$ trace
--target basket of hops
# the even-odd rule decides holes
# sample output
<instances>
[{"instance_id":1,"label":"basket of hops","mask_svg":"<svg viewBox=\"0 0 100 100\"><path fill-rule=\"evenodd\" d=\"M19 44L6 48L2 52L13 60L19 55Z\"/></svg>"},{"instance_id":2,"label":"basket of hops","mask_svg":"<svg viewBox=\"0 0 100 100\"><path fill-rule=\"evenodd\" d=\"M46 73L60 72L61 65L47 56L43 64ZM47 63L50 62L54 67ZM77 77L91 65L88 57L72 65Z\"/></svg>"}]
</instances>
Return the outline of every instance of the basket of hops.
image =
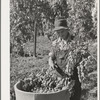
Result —
<instances>
[{"instance_id":1,"label":"basket of hops","mask_svg":"<svg viewBox=\"0 0 100 100\"><path fill-rule=\"evenodd\" d=\"M67 88L68 80L68 78L63 78L55 76L57 75L51 74L39 73L35 75L34 75L30 78L26 78L19 81L14 85L15 92L16 98L16 100L69 100L70 94Z\"/></svg>"}]
</instances>

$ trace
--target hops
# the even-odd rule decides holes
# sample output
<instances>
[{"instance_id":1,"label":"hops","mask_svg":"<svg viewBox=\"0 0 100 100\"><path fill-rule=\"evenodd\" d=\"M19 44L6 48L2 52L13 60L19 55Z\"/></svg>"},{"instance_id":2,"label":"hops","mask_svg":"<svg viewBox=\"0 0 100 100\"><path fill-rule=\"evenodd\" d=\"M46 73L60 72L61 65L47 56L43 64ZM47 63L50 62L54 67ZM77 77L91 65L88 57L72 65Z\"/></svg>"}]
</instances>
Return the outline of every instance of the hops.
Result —
<instances>
[{"instance_id":1,"label":"hops","mask_svg":"<svg viewBox=\"0 0 100 100\"><path fill-rule=\"evenodd\" d=\"M41 93L47 93L59 91L63 89L66 89L64 88L68 86L67 85L68 79L66 78L59 78L53 75L50 75L49 74L42 76L42 75L38 77L36 75L34 78L21 80L20 82L21 86L21 90L28 92Z\"/></svg>"}]
</instances>

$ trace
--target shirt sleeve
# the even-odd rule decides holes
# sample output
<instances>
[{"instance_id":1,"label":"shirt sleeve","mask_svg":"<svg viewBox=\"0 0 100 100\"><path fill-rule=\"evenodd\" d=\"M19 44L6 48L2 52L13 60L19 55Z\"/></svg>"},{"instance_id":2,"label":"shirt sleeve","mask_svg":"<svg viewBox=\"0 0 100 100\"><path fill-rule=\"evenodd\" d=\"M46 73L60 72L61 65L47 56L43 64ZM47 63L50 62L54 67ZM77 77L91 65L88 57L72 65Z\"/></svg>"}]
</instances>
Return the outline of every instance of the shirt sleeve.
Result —
<instances>
[{"instance_id":1,"label":"shirt sleeve","mask_svg":"<svg viewBox=\"0 0 100 100\"><path fill-rule=\"evenodd\" d=\"M57 46L56 48L57 44L57 40L56 40L52 42L52 48L50 53L49 54L49 58L50 56L53 61L56 60L56 56Z\"/></svg>"}]
</instances>

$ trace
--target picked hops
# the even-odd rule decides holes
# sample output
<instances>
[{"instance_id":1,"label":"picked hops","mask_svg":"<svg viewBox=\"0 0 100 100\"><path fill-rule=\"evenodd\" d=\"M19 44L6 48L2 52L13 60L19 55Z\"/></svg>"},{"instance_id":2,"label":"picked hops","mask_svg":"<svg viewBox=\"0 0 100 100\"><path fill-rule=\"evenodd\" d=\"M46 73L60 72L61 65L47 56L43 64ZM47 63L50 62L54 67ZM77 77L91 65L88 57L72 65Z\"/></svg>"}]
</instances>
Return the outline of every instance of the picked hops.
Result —
<instances>
[{"instance_id":1,"label":"picked hops","mask_svg":"<svg viewBox=\"0 0 100 100\"><path fill-rule=\"evenodd\" d=\"M39 75L35 76L36 77L28 79L24 79L20 81L21 86L21 90L24 91L28 92L41 93L50 93L60 91L66 89L68 83L68 79L67 78L63 78L55 77L51 75L43 75L45 76L41 75L38 77L37 76Z\"/></svg>"}]
</instances>

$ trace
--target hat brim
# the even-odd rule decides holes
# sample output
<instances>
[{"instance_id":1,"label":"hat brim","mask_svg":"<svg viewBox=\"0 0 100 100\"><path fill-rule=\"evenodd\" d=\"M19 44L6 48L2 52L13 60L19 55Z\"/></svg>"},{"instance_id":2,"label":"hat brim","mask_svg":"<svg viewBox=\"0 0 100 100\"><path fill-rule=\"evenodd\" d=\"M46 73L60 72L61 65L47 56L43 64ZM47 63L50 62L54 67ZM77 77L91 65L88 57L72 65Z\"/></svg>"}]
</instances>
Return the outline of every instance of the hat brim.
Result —
<instances>
[{"instance_id":1,"label":"hat brim","mask_svg":"<svg viewBox=\"0 0 100 100\"><path fill-rule=\"evenodd\" d=\"M57 27L52 30L55 31L63 29L69 29L65 27Z\"/></svg>"}]
</instances>

